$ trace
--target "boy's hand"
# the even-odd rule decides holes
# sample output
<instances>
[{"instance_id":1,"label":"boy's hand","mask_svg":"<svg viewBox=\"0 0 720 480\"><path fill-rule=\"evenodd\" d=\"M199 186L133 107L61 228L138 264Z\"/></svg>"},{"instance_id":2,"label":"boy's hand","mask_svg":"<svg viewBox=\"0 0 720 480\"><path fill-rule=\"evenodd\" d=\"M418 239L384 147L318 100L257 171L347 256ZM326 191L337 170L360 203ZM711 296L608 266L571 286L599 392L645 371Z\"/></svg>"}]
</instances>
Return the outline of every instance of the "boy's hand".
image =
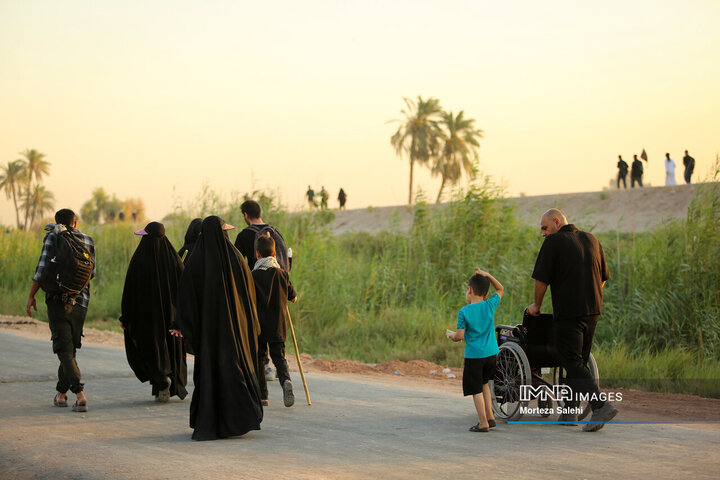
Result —
<instances>
[{"instance_id":1,"label":"boy's hand","mask_svg":"<svg viewBox=\"0 0 720 480\"><path fill-rule=\"evenodd\" d=\"M489 275L488 273L477 267L475 269L475 273L478 274L485 276Z\"/></svg>"},{"instance_id":2,"label":"boy's hand","mask_svg":"<svg viewBox=\"0 0 720 480\"><path fill-rule=\"evenodd\" d=\"M446 336L451 339L453 339L456 333L448 329L446 329Z\"/></svg>"},{"instance_id":3,"label":"boy's hand","mask_svg":"<svg viewBox=\"0 0 720 480\"><path fill-rule=\"evenodd\" d=\"M177 337L182 338L183 336L182 332L180 330L174 329L170 329L169 332L171 335Z\"/></svg>"}]
</instances>

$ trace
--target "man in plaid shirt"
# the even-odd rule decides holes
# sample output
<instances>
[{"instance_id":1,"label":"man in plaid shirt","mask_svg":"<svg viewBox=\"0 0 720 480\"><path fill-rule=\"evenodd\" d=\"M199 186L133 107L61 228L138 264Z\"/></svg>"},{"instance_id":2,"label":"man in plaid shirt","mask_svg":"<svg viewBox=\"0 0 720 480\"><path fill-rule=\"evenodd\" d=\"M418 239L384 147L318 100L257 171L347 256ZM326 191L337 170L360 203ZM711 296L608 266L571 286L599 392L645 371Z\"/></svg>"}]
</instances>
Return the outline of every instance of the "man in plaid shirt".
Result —
<instances>
[{"instance_id":1,"label":"man in plaid shirt","mask_svg":"<svg viewBox=\"0 0 720 480\"><path fill-rule=\"evenodd\" d=\"M75 305L67 305L57 296L46 295L46 302L53 349L60 362L58 373L57 392L53 401L54 406L67 407L67 390L77 395L77 400L73 406L72 411L87 412L87 401L81 381L81 375L76 362L76 350L81 347L81 338L89 301L90 294L88 285L77 298ZM91 237L77 230L77 216L71 209L62 209L55 213L56 225L49 225L45 228L49 231L44 238L42 252L34 276L26 308L28 316L32 317L31 309L37 310L35 296L40 288L40 280L48 261L54 258L57 234L57 230L64 226L76 238L82 241L95 260L95 245Z\"/></svg>"}]
</instances>

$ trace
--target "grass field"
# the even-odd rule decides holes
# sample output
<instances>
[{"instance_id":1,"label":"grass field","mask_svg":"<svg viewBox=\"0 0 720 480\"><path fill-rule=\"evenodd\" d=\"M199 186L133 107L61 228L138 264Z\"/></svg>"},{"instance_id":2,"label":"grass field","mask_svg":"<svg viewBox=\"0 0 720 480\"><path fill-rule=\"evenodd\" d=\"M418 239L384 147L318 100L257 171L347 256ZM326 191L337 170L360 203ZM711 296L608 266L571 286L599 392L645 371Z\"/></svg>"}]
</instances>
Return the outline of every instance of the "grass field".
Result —
<instances>
[{"instance_id":1,"label":"grass field","mask_svg":"<svg viewBox=\"0 0 720 480\"><path fill-rule=\"evenodd\" d=\"M462 348L444 338L445 328L455 328L458 309L464 305L464 288L474 266L490 271L507 289L496 315L496 323L520 323L524 308L532 302L532 267L542 239L536 230L520 224L510 206L498 201L500 192L488 182L473 186L441 210L430 210L421 197L413 210L414 218L410 233L391 228L379 234L349 233L334 237L326 227L333 215L332 211L290 214L275 204L273 195L263 195L264 218L277 226L295 252L292 279L299 293L299 303L290 307L302 350L310 354L372 362L420 358L457 367L462 363ZM688 391L720 397L720 210L718 183L699 188L686 219L666 223L650 231L630 233L598 232L612 276L605 289L604 308L595 339L602 376L620 382L643 381L650 389ZM87 325L119 330L120 301L126 269L139 239L132 234L137 225L122 223L107 225L80 225L96 241L98 273L93 281ZM13 232L3 234L0 249L1 313L23 315L32 273L39 255L42 237L41 232ZM217 212L233 225L242 225L238 198L226 203L206 190L197 201L179 209L165 221L169 239L178 249L190 218ZM545 301L545 311L550 309L550 298ZM37 317L45 318L42 306ZM701 380L688 386L689 380Z\"/></svg>"}]
</instances>

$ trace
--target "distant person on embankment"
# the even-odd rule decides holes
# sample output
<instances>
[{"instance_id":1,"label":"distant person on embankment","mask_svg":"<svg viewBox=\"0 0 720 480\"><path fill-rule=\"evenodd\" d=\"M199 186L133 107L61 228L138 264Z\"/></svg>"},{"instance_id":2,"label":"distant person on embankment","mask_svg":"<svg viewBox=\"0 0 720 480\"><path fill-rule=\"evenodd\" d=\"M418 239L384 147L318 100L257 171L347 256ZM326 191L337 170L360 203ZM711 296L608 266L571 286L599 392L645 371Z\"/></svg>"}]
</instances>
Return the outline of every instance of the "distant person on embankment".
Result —
<instances>
[{"instance_id":1,"label":"distant person on embankment","mask_svg":"<svg viewBox=\"0 0 720 480\"><path fill-rule=\"evenodd\" d=\"M601 398L598 387L587 366L595 330L602 308L603 288L609 274L602 247L594 235L578 230L576 226L568 223L564 214L560 210L552 208L543 214L540 221L541 233L545 239L538 254L532 276L535 280L534 301L527 309L527 313L536 316L541 314L540 309L548 286L551 286L553 313L553 334L561 365L567 373L566 381L575 397L564 404L568 407L575 408L579 405L577 394L587 394L593 413L589 423L582 427L584 431L597 431L617 414L615 407ZM577 414L561 414L560 421L572 426L577 420Z\"/></svg>"},{"instance_id":2,"label":"distant person on embankment","mask_svg":"<svg viewBox=\"0 0 720 480\"><path fill-rule=\"evenodd\" d=\"M634 188L636 181L640 187L644 186L643 185L642 180L644 169L642 163L638 158L637 155L634 155L634 159L631 168L631 188Z\"/></svg>"},{"instance_id":3,"label":"distant person on embankment","mask_svg":"<svg viewBox=\"0 0 720 480\"><path fill-rule=\"evenodd\" d=\"M328 203L329 195L323 184L320 192L321 204L321 209L323 210L327 209L328 205Z\"/></svg>"},{"instance_id":4,"label":"distant person on embankment","mask_svg":"<svg viewBox=\"0 0 720 480\"><path fill-rule=\"evenodd\" d=\"M314 199L315 195L314 191L310 185L308 185L308 190L307 190L305 195L307 198L308 204L311 210L313 210L316 206Z\"/></svg>"},{"instance_id":5,"label":"distant person on embankment","mask_svg":"<svg viewBox=\"0 0 720 480\"><path fill-rule=\"evenodd\" d=\"M346 199L347 201L347 195L343 188L340 188L337 199L338 199L339 205L339 209L341 210L345 209Z\"/></svg>"},{"instance_id":6,"label":"distant person on embankment","mask_svg":"<svg viewBox=\"0 0 720 480\"><path fill-rule=\"evenodd\" d=\"M693 173L695 165L695 159L689 155L688 150L685 150L685 156L683 157L684 173L684 178L687 184L691 184L691 177Z\"/></svg>"},{"instance_id":7,"label":"distant person on embankment","mask_svg":"<svg viewBox=\"0 0 720 480\"><path fill-rule=\"evenodd\" d=\"M627 188L626 179L628 171L628 165L622 158L620 154L618 157L617 169L618 167L617 184L617 188L619 189L621 180L625 189Z\"/></svg>"},{"instance_id":8,"label":"distant person on embankment","mask_svg":"<svg viewBox=\"0 0 720 480\"><path fill-rule=\"evenodd\" d=\"M666 177L665 186L676 186L675 171L675 162L670 158L670 154L666 153L665 167L666 173Z\"/></svg>"}]
</instances>

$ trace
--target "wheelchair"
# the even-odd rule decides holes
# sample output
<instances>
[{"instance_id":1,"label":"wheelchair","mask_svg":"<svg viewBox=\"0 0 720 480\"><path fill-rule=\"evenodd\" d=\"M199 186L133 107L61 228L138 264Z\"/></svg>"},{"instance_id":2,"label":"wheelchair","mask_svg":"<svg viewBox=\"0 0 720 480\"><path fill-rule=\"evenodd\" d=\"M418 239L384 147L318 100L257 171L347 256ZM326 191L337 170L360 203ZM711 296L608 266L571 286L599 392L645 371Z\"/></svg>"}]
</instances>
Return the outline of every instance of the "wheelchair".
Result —
<instances>
[{"instance_id":1,"label":"wheelchair","mask_svg":"<svg viewBox=\"0 0 720 480\"><path fill-rule=\"evenodd\" d=\"M499 351L496 364L496 372L490 386L492 397L492 407L495 417L507 421L517 421L523 414L523 410L528 407L529 401L521 401L520 390L521 385L544 386L563 385L565 381L565 372L560 365L559 357L555 348L552 329L553 314L542 314L538 316L531 316L525 311L523 318L523 323L518 325L497 325L495 328ZM548 417L553 407L553 400L540 397L537 405L542 410L541 417ZM599 385L599 372L594 356L590 353L587 365L594 380ZM591 411L587 402L582 402L580 406L582 413L578 415L580 421ZM558 407L564 407L563 402L558 400Z\"/></svg>"}]
</instances>

